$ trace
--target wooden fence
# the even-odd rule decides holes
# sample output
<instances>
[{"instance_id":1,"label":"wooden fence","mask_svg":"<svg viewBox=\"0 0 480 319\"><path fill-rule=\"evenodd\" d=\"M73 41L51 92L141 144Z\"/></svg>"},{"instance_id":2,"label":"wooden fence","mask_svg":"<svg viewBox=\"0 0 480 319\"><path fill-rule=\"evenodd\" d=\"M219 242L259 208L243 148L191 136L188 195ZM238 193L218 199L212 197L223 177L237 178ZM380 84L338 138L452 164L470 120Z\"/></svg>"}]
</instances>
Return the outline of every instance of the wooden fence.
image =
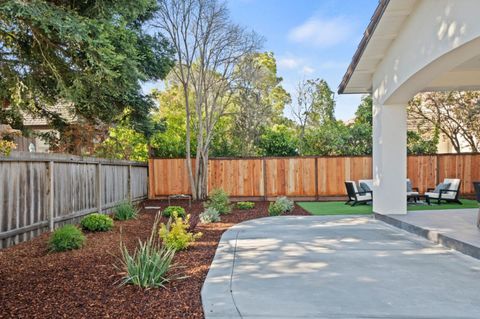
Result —
<instances>
[{"instance_id":1,"label":"wooden fence","mask_svg":"<svg viewBox=\"0 0 480 319\"><path fill-rule=\"evenodd\" d=\"M269 199L279 196L284 195L301 199L320 199L318 198L346 196L344 182L347 180L372 179L372 160L370 156L359 156L357 157L298 157L276 158L214 158L209 160L208 183L208 189L221 188L225 190L233 197L242 197L254 199ZM414 186L419 188L421 192L425 192L427 188L436 186L440 180L449 177L462 179L461 191L463 195L470 195L474 193L472 182L480 179L480 154L441 154L429 156L408 156L407 173ZM185 159L160 159L154 158L149 160L149 198L163 198L172 194L191 194Z\"/></svg>"},{"instance_id":2,"label":"wooden fence","mask_svg":"<svg viewBox=\"0 0 480 319\"><path fill-rule=\"evenodd\" d=\"M82 216L94 212L110 212L114 206L123 201L129 199L135 202L147 198L148 178L147 164L124 161L118 161L53 154L27 153L13 153L9 158L0 158L0 248L6 247L16 243L30 239L49 229L65 223L77 222Z\"/></svg>"}]
</instances>

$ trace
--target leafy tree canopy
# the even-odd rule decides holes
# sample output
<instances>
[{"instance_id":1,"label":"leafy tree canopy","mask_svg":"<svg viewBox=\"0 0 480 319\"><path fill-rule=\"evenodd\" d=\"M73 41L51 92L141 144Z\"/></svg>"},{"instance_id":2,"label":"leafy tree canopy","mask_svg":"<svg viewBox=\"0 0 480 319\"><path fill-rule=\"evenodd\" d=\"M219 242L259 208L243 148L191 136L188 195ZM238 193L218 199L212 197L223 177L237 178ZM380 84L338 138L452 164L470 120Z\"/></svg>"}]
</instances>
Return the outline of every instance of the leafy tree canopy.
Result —
<instances>
[{"instance_id":1,"label":"leafy tree canopy","mask_svg":"<svg viewBox=\"0 0 480 319\"><path fill-rule=\"evenodd\" d=\"M141 82L160 79L165 77L172 65L172 51L168 43L162 36L149 34L143 30L144 23L150 19L156 10L156 1L150 0L130 1L126 0L112 1L35 0L31 1L10 0L0 3L0 100L14 111L1 114L0 120L18 127L22 121L18 121L19 114L27 112L48 119L54 127L60 128L66 123L49 107L63 102L72 113L90 121L100 121L109 123L127 107L132 109L131 118L136 128L145 131L152 127L147 119L148 113L153 104L150 98L141 92Z\"/></svg>"}]
</instances>

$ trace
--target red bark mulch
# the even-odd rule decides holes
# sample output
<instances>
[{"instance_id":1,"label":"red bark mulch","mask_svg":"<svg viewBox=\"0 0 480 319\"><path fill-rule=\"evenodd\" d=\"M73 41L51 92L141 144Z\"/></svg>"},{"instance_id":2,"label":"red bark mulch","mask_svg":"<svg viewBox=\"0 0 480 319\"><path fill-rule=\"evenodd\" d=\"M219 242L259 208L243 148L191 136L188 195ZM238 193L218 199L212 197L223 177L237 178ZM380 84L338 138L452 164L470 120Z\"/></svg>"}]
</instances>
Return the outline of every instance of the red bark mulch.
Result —
<instances>
[{"instance_id":1,"label":"red bark mulch","mask_svg":"<svg viewBox=\"0 0 480 319\"><path fill-rule=\"evenodd\" d=\"M175 257L175 263L186 267L182 270L189 278L169 283L166 289L152 289L146 290L133 286L118 286L119 271L112 266L118 262L120 238L124 241L129 248L134 249L138 239L145 240L150 234L156 210L143 210L136 220L116 222L113 231L102 233L88 233L86 246L79 250L61 253L48 253L47 248L48 234L44 234L30 241L0 251L0 318L204 318L200 295L201 288L216 250L220 238L223 232L234 224L251 219L268 216L266 202L257 202L255 209L243 211L234 209L231 214L222 216L222 222L205 225L197 224L193 231L203 233L202 237L185 251L178 252ZM190 210L183 202L171 203L184 206L191 215L193 221L198 221L198 215L202 210L202 203L194 203ZM166 201L146 201L144 206L167 206ZM292 215L310 215L301 208L296 205Z\"/></svg>"}]
</instances>

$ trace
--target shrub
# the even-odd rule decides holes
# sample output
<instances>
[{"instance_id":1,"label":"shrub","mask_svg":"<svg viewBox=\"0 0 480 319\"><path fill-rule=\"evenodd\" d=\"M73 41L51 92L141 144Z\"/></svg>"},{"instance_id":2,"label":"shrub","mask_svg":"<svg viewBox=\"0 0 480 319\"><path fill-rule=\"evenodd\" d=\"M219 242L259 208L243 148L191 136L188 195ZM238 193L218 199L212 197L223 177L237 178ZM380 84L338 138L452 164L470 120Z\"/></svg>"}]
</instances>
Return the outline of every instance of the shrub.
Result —
<instances>
[{"instance_id":1,"label":"shrub","mask_svg":"<svg viewBox=\"0 0 480 319\"><path fill-rule=\"evenodd\" d=\"M277 203L282 207L284 212L289 212L293 210L294 208L294 202L288 199L288 198L284 196L282 197L277 198L276 203Z\"/></svg>"},{"instance_id":2,"label":"shrub","mask_svg":"<svg viewBox=\"0 0 480 319\"><path fill-rule=\"evenodd\" d=\"M186 216L185 220L179 216L178 217L174 211L172 218L171 216L167 224L160 224L159 235L162 240L163 244L169 249L176 251L186 249L192 243L197 239L201 237L202 233L193 234L192 232L188 232L190 220L190 215Z\"/></svg>"},{"instance_id":3,"label":"shrub","mask_svg":"<svg viewBox=\"0 0 480 319\"><path fill-rule=\"evenodd\" d=\"M81 224L82 228L85 230L97 232L98 231L107 231L112 229L113 227L113 219L107 215L103 214L95 213L89 215L82 219Z\"/></svg>"},{"instance_id":4,"label":"shrub","mask_svg":"<svg viewBox=\"0 0 480 319\"><path fill-rule=\"evenodd\" d=\"M275 202L271 203L270 204L268 210L270 216L277 216L282 214L286 212L292 211L294 207L294 202L285 197L279 197Z\"/></svg>"},{"instance_id":5,"label":"shrub","mask_svg":"<svg viewBox=\"0 0 480 319\"><path fill-rule=\"evenodd\" d=\"M138 211L134 205L130 202L123 202L116 206L114 212L114 219L119 220L128 220L136 218L138 214Z\"/></svg>"},{"instance_id":6,"label":"shrub","mask_svg":"<svg viewBox=\"0 0 480 319\"><path fill-rule=\"evenodd\" d=\"M76 249L80 248L84 245L85 241L85 237L79 228L73 225L66 225L60 228L59 228L52 233L50 237L48 245L50 250L58 252Z\"/></svg>"},{"instance_id":7,"label":"shrub","mask_svg":"<svg viewBox=\"0 0 480 319\"><path fill-rule=\"evenodd\" d=\"M165 217L172 217L174 212L176 213L178 217L180 217L184 218L186 215L185 209L183 207L179 206L168 206L163 210L162 215Z\"/></svg>"},{"instance_id":8,"label":"shrub","mask_svg":"<svg viewBox=\"0 0 480 319\"><path fill-rule=\"evenodd\" d=\"M255 207L255 203L251 202L237 202L236 205L237 208L242 210L253 209Z\"/></svg>"},{"instance_id":9,"label":"shrub","mask_svg":"<svg viewBox=\"0 0 480 319\"><path fill-rule=\"evenodd\" d=\"M183 278L176 274L172 274L172 269L179 268L172 263L174 257L175 251L162 246L157 235L157 231L159 216L157 215L153 226L151 235L147 241L143 242L139 239L139 244L133 253L130 253L124 243L120 244L121 255L120 262L120 266L116 266L124 275L122 280L122 284L130 284L137 285L144 288L156 288L160 287L164 288L167 283L173 280Z\"/></svg>"},{"instance_id":10,"label":"shrub","mask_svg":"<svg viewBox=\"0 0 480 319\"><path fill-rule=\"evenodd\" d=\"M277 202L273 202L271 203L270 204L268 210L269 215L272 216L276 216L280 215L284 213L283 207L279 204Z\"/></svg>"},{"instance_id":11,"label":"shrub","mask_svg":"<svg viewBox=\"0 0 480 319\"><path fill-rule=\"evenodd\" d=\"M205 224L216 222L220 221L220 215L218 211L214 208L210 207L203 212L199 215L200 221Z\"/></svg>"},{"instance_id":12,"label":"shrub","mask_svg":"<svg viewBox=\"0 0 480 319\"><path fill-rule=\"evenodd\" d=\"M231 210L229 198L229 196L224 190L220 189L213 189L210 194L208 201L204 204L205 208L213 208L217 210L220 214L226 214L230 212Z\"/></svg>"}]
</instances>

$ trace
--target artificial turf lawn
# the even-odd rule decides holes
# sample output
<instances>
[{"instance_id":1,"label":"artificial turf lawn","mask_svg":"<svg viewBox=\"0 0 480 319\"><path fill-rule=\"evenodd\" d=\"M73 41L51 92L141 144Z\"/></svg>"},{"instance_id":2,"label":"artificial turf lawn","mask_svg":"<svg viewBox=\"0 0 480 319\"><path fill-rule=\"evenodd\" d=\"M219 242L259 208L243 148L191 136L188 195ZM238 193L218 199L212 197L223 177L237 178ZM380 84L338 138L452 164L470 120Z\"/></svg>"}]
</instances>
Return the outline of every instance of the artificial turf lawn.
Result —
<instances>
[{"instance_id":1,"label":"artificial turf lawn","mask_svg":"<svg viewBox=\"0 0 480 319\"><path fill-rule=\"evenodd\" d=\"M344 202L297 202L298 205L313 215L347 215L370 214L372 213L372 206L370 205L360 204L355 206L345 205ZM407 208L409 211L432 210L457 209L479 208L477 201L473 200L462 199L461 201L464 205L454 204L453 203L437 205L433 203L429 206L425 204L408 204Z\"/></svg>"}]
</instances>

